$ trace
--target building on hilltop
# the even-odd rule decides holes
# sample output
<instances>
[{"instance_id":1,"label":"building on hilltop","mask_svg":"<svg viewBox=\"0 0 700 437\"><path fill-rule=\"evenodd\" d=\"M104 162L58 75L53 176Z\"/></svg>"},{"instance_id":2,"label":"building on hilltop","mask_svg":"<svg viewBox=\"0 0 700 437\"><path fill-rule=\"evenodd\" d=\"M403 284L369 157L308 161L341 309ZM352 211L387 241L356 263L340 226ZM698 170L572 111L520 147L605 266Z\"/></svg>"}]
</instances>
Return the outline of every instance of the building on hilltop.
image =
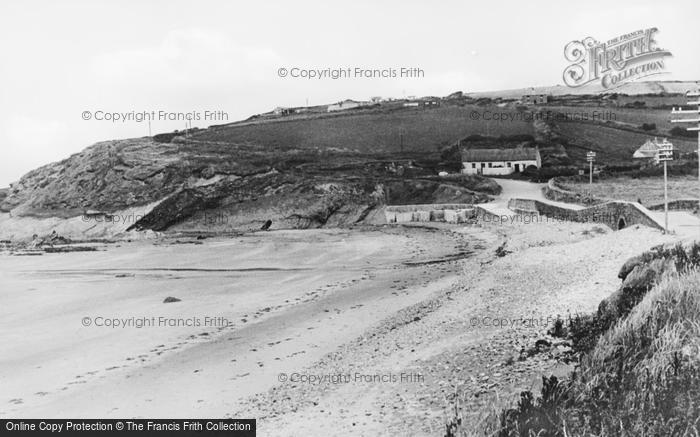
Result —
<instances>
[{"instance_id":1,"label":"building on hilltop","mask_svg":"<svg viewBox=\"0 0 700 437\"><path fill-rule=\"evenodd\" d=\"M654 140L648 140L640 147L634 152L633 157L635 159L646 159L654 162L654 164L659 164L659 151L665 146L671 145L665 137L661 142L658 138L654 138Z\"/></svg>"},{"instance_id":2,"label":"building on hilltop","mask_svg":"<svg viewBox=\"0 0 700 437\"><path fill-rule=\"evenodd\" d=\"M547 104L549 100L549 96L545 94L530 94L528 95L523 95L521 99L521 103L527 105Z\"/></svg>"},{"instance_id":3,"label":"building on hilltop","mask_svg":"<svg viewBox=\"0 0 700 437\"><path fill-rule=\"evenodd\" d=\"M298 114L309 112L309 107L276 107L272 112L274 115L283 116Z\"/></svg>"},{"instance_id":4,"label":"building on hilltop","mask_svg":"<svg viewBox=\"0 0 700 437\"><path fill-rule=\"evenodd\" d=\"M530 166L541 167L541 157L538 148L514 148L510 149L461 149L461 158L463 166L462 173L467 174L492 175L508 175L514 173L523 171Z\"/></svg>"},{"instance_id":5,"label":"building on hilltop","mask_svg":"<svg viewBox=\"0 0 700 437\"><path fill-rule=\"evenodd\" d=\"M440 100L436 99L422 99L420 100L407 101L403 103L403 107L413 107L432 108L440 106Z\"/></svg>"},{"instance_id":6,"label":"building on hilltop","mask_svg":"<svg viewBox=\"0 0 700 437\"><path fill-rule=\"evenodd\" d=\"M278 115L289 115L294 113L294 110L291 108L280 107L276 107L273 111L273 114Z\"/></svg>"},{"instance_id":7,"label":"building on hilltop","mask_svg":"<svg viewBox=\"0 0 700 437\"><path fill-rule=\"evenodd\" d=\"M337 103L336 104L328 105L327 112L331 112L352 109L367 106L371 103L367 102L359 101L350 100L352 99L348 99Z\"/></svg>"}]
</instances>

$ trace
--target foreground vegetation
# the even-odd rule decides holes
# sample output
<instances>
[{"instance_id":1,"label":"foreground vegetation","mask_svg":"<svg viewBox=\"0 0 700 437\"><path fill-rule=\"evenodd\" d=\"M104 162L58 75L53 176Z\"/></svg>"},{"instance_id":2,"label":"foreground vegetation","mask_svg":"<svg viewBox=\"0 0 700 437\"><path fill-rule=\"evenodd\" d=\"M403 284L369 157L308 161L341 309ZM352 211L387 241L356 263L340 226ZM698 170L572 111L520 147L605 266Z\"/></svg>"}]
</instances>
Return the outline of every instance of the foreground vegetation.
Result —
<instances>
[{"instance_id":1,"label":"foreground vegetation","mask_svg":"<svg viewBox=\"0 0 700 437\"><path fill-rule=\"evenodd\" d=\"M695 244L690 247L656 248L625 263L619 274L623 282L619 290L601 303L596 314L573 317L555 324L551 333L568 338L578 361L578 368L567 381L561 381L554 377L545 378L539 395L524 391L515 407L493 412L480 430L464 429L457 417L447 426L447 436L465 435L562 437L567 436L697 436L700 431L700 270L700 244Z\"/></svg>"}]
</instances>

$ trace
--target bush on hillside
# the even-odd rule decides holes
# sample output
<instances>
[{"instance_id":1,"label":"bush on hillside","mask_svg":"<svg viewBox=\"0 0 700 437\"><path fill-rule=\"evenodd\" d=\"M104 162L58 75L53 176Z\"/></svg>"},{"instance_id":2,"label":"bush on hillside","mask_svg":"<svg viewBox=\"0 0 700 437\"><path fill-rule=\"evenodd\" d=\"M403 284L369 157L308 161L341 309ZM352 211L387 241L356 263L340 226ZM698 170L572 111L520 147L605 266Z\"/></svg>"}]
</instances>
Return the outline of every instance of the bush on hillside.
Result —
<instances>
[{"instance_id":1,"label":"bush on hillside","mask_svg":"<svg viewBox=\"0 0 700 437\"><path fill-rule=\"evenodd\" d=\"M697 138L698 134L694 131L689 131L685 128L678 126L677 126L670 129L669 132L670 135L676 137Z\"/></svg>"}]
</instances>

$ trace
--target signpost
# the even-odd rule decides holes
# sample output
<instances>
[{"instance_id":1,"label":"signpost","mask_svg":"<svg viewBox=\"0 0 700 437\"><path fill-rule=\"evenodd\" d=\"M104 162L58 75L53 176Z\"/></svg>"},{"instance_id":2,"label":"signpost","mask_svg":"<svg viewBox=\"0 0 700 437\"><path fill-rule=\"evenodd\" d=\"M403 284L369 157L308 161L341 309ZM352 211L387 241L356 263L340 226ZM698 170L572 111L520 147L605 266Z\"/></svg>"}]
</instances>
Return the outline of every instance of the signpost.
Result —
<instances>
[{"instance_id":1,"label":"signpost","mask_svg":"<svg viewBox=\"0 0 700 437\"><path fill-rule=\"evenodd\" d=\"M589 152L588 152L586 156L589 163L589 189L592 193L593 172L593 163L595 159L596 155L596 152L591 151Z\"/></svg>"},{"instance_id":2,"label":"signpost","mask_svg":"<svg viewBox=\"0 0 700 437\"><path fill-rule=\"evenodd\" d=\"M673 145L665 139L659 145L659 149L658 153L659 161L663 162L664 170L664 201L665 227L665 233L668 234L668 207L667 184L667 162L673 159Z\"/></svg>"},{"instance_id":3,"label":"signpost","mask_svg":"<svg viewBox=\"0 0 700 437\"><path fill-rule=\"evenodd\" d=\"M700 185L700 89L695 91L686 93L686 97L690 98L694 96L695 100L687 101L687 106L696 106L696 108L685 110L681 107L672 109L671 115L686 114L695 114L698 118L679 118L670 120L673 123L697 123L697 127L690 127L686 129L689 131L698 131L698 181ZM699 211L700 209L700 194L699 196Z\"/></svg>"}]
</instances>

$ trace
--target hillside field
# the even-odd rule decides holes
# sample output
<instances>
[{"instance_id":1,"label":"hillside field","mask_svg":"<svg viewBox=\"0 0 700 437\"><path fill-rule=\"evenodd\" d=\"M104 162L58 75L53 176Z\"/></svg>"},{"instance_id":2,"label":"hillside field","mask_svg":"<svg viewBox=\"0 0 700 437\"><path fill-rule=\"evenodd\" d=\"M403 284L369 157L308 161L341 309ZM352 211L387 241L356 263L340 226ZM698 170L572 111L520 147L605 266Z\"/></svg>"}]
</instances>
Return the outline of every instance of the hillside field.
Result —
<instances>
[{"instance_id":1,"label":"hillside field","mask_svg":"<svg viewBox=\"0 0 700 437\"><path fill-rule=\"evenodd\" d=\"M592 150L598 153L598 161L604 161L631 162L633 153L646 141L659 136L651 134L647 135L595 124L576 122L563 122L557 124L557 133L570 141L567 151L572 158L584 160L586 151ZM697 150L697 143L693 141L672 139L676 150L686 153Z\"/></svg>"},{"instance_id":2,"label":"hillside field","mask_svg":"<svg viewBox=\"0 0 700 437\"><path fill-rule=\"evenodd\" d=\"M489 106L466 105L462 106L444 106L433 109L402 109L383 112L373 111L349 113L347 115L309 118L297 118L293 120L222 126L197 133L194 139L235 143L251 142L263 146L298 148L326 148L351 150L365 153L402 152L434 153L464 137L477 134L494 136L520 134L534 134L532 123L525 121L501 123L480 119L475 121L470 117L471 111L517 112L513 109Z\"/></svg>"}]
</instances>

